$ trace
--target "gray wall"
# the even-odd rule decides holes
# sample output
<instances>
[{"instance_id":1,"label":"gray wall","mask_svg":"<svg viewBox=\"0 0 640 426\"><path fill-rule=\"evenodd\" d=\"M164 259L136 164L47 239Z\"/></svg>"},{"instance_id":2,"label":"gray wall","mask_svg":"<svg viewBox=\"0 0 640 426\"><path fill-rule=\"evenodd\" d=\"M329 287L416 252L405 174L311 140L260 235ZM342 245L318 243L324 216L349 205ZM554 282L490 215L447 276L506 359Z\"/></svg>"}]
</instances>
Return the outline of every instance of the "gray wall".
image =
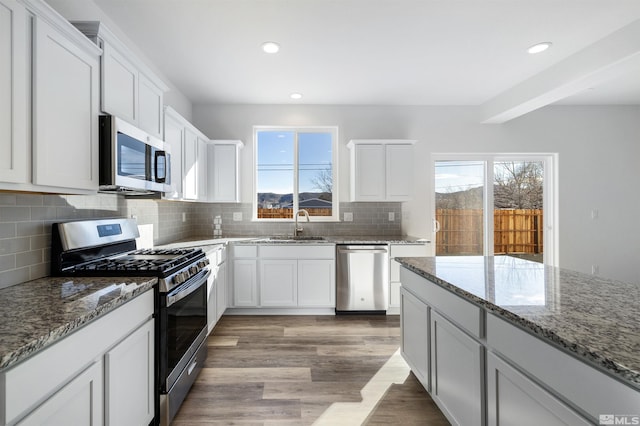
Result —
<instances>
[{"instance_id":1,"label":"gray wall","mask_svg":"<svg viewBox=\"0 0 640 426\"><path fill-rule=\"evenodd\" d=\"M415 197L411 202L403 203L403 230L410 235L431 239L431 193L428 164L432 153L482 152L523 153L543 152L559 154L559 265L590 274L592 264L599 264L601 275L637 283L640 279L640 241L637 237L635 212L640 211L640 198L637 194L640 172L637 164L640 157L640 106L606 106L600 107L552 106L541 109L502 125L484 125L479 123L477 107L432 107L241 105L212 106L194 105L193 123L210 137L216 139L241 139L246 144L242 154L242 200L252 200L253 125L339 125L339 201L349 200L349 163L346 143L352 138L405 138L418 140L415 153ZM599 218L592 221L590 211L598 208Z\"/></svg>"}]
</instances>

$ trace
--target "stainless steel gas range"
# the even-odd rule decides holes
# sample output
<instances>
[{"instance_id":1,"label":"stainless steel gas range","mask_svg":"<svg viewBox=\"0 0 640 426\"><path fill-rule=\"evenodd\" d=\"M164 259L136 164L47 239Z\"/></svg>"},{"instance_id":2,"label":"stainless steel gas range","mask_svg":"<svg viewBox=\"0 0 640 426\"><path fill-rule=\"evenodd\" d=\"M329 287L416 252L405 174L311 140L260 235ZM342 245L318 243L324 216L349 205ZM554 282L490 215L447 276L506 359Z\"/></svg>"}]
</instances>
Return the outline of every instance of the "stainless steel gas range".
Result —
<instances>
[{"instance_id":1,"label":"stainless steel gas range","mask_svg":"<svg viewBox=\"0 0 640 426\"><path fill-rule=\"evenodd\" d=\"M53 225L51 263L52 275L65 276L156 276L159 282L156 291L156 424L166 425L170 424L200 371L207 355L207 346L205 342L207 334L207 279L210 274L207 258L201 249L177 249L163 250L147 249L137 250L135 240L139 235L136 220L117 218L58 223Z\"/></svg>"}]
</instances>

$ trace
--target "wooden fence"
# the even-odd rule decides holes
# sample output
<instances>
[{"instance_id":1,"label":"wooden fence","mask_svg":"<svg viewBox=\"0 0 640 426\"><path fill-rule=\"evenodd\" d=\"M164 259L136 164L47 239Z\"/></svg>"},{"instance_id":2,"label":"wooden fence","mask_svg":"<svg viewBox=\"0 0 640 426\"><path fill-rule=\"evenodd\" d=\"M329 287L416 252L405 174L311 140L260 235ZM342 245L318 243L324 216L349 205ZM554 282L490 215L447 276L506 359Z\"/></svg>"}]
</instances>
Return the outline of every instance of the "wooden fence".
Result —
<instances>
[{"instance_id":1,"label":"wooden fence","mask_svg":"<svg viewBox=\"0 0 640 426\"><path fill-rule=\"evenodd\" d=\"M276 209L258 208L258 218L273 219L289 218L293 218L293 209L289 208L278 208ZM310 216L332 216L332 208L305 208Z\"/></svg>"},{"instance_id":2,"label":"wooden fence","mask_svg":"<svg viewBox=\"0 0 640 426\"><path fill-rule=\"evenodd\" d=\"M543 209L495 209L494 214L494 254L521 253L543 253ZM483 255L483 209L436 209L436 218L440 224L440 230L436 235L436 254L472 254Z\"/></svg>"}]
</instances>

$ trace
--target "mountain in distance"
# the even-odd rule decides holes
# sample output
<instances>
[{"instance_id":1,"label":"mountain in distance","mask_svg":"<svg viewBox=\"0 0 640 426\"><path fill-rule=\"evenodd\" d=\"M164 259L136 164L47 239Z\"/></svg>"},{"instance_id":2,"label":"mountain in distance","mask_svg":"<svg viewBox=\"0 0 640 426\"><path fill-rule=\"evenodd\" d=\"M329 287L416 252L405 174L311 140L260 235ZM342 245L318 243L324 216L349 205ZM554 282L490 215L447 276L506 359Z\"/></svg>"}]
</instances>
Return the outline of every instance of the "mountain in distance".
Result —
<instances>
[{"instance_id":1,"label":"mountain in distance","mask_svg":"<svg viewBox=\"0 0 640 426\"><path fill-rule=\"evenodd\" d=\"M276 205L288 205L292 204L293 200L293 194L290 193L286 194L280 194L274 193L268 192L270 193L258 193L258 204L263 205L267 204ZM298 195L300 196L299 200L302 201L316 198L330 201L332 198L332 194L324 192L303 192Z\"/></svg>"}]
</instances>

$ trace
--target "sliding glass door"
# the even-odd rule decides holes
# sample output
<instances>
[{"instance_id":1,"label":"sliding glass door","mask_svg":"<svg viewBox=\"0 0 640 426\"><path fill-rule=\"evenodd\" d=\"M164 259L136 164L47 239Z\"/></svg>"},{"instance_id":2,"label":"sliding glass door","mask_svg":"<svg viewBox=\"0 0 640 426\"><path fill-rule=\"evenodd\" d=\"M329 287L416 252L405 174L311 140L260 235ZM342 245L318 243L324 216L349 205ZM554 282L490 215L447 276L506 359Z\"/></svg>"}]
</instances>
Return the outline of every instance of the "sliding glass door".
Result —
<instances>
[{"instance_id":1,"label":"sliding glass door","mask_svg":"<svg viewBox=\"0 0 640 426\"><path fill-rule=\"evenodd\" d=\"M556 230L554 225L557 214L553 197L555 184L554 155L530 154L506 155L501 154L477 155L444 154L433 156L434 188L433 194L435 247L436 255L507 255L521 257L549 264L557 264L555 241Z\"/></svg>"}]
</instances>

